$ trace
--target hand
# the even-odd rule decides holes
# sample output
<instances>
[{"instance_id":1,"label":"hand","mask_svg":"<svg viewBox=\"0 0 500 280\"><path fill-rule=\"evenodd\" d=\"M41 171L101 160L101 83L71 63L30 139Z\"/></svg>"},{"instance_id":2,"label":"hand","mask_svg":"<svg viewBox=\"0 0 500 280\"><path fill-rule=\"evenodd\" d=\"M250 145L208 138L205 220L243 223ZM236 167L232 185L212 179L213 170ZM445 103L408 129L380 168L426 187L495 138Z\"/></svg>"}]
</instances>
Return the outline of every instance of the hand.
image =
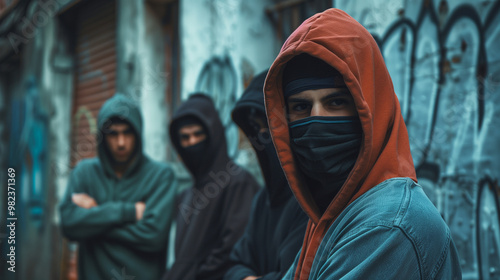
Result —
<instances>
[{"instance_id":1,"label":"hand","mask_svg":"<svg viewBox=\"0 0 500 280\"><path fill-rule=\"evenodd\" d=\"M73 193L72 196L72 202L78 206L82 208L88 209L94 207L98 206L98 205L94 199L95 198L93 198L85 193Z\"/></svg>"},{"instance_id":2,"label":"hand","mask_svg":"<svg viewBox=\"0 0 500 280\"><path fill-rule=\"evenodd\" d=\"M253 280L258 279L261 277L253 276L248 276L243 279L244 280Z\"/></svg>"},{"instance_id":3,"label":"hand","mask_svg":"<svg viewBox=\"0 0 500 280\"><path fill-rule=\"evenodd\" d=\"M138 221L142 219L146 206L144 202L137 202L135 203L136 215L136 220Z\"/></svg>"}]
</instances>

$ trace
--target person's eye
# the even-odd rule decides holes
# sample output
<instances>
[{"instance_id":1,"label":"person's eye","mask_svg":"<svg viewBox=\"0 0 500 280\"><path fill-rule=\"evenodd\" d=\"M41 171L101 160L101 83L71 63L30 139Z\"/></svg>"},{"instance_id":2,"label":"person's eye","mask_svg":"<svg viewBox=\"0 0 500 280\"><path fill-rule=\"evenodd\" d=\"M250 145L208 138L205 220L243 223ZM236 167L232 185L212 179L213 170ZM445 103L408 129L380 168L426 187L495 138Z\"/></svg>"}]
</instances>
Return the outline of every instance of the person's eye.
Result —
<instances>
[{"instance_id":1,"label":"person's eye","mask_svg":"<svg viewBox=\"0 0 500 280\"><path fill-rule=\"evenodd\" d=\"M302 112L304 112L310 108L310 105L306 103L296 103L291 106L292 111L297 113Z\"/></svg>"},{"instance_id":2,"label":"person's eye","mask_svg":"<svg viewBox=\"0 0 500 280\"><path fill-rule=\"evenodd\" d=\"M180 135L180 139L183 140L188 140L189 139L189 135L188 135L182 134L184 135Z\"/></svg>"},{"instance_id":3,"label":"person's eye","mask_svg":"<svg viewBox=\"0 0 500 280\"><path fill-rule=\"evenodd\" d=\"M198 131L194 133L194 136L199 137L203 136L204 134L204 132L202 131Z\"/></svg>"},{"instance_id":4,"label":"person's eye","mask_svg":"<svg viewBox=\"0 0 500 280\"><path fill-rule=\"evenodd\" d=\"M350 102L347 99L343 98L335 98L328 101L329 106L336 107L344 106L348 104Z\"/></svg>"},{"instance_id":5,"label":"person's eye","mask_svg":"<svg viewBox=\"0 0 500 280\"><path fill-rule=\"evenodd\" d=\"M115 137L119 134L115 131L111 131L107 134L113 137Z\"/></svg>"}]
</instances>

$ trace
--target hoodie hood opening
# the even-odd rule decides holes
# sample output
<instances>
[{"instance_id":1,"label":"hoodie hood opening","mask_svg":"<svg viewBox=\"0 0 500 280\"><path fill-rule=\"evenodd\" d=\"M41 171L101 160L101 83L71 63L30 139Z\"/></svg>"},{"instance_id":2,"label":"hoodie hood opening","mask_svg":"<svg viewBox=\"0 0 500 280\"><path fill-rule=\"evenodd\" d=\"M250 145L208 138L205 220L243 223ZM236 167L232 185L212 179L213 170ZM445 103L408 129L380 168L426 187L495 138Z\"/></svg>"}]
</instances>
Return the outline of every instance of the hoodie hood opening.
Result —
<instances>
[{"instance_id":1,"label":"hoodie hood opening","mask_svg":"<svg viewBox=\"0 0 500 280\"><path fill-rule=\"evenodd\" d=\"M135 150L131 156L130 163L123 175L124 178L136 169L142 160L143 156L142 125L142 117L139 108L135 102L120 93L117 93L105 102L99 112L97 120L98 124L97 145L99 159L106 173L112 176L116 176L113 168L114 160L107 146L105 138L106 130L110 125L112 119L118 119L129 124L134 132L136 139Z\"/></svg>"},{"instance_id":2,"label":"hoodie hood opening","mask_svg":"<svg viewBox=\"0 0 500 280\"><path fill-rule=\"evenodd\" d=\"M267 120L264 101L263 88L268 71L267 69L257 75L253 79L236 104L232 112L232 119L245 134L256 154L262 174L264 178L266 191L269 198L269 202L271 207L277 206L286 201L292 194L290 190L276 153L271 137L269 129L264 133L259 133L259 129L260 125L257 123L253 125L254 118L262 118L263 125L267 126Z\"/></svg>"},{"instance_id":3,"label":"hoodie hood opening","mask_svg":"<svg viewBox=\"0 0 500 280\"><path fill-rule=\"evenodd\" d=\"M330 224L349 203L380 182L393 177L409 177L416 181L416 177L410 152L407 131L402 118L398 101L393 89L392 82L377 44L371 35L364 27L343 11L336 9L329 9L306 20L286 41L269 71L264 89L267 116L274 143L291 188L304 210L315 224L323 220ZM293 58L304 53L323 61L340 73L354 100L363 131L363 139L358 158L346 181L323 215L315 204L309 191L304 185L292 155L282 81L285 65ZM331 28L334 24L338 28Z\"/></svg>"},{"instance_id":4,"label":"hoodie hood opening","mask_svg":"<svg viewBox=\"0 0 500 280\"><path fill-rule=\"evenodd\" d=\"M297 268L295 275L296 279L307 279L310 271L306 262L314 257L323 238L329 227L347 206L366 192L387 179L398 177L407 177L416 182L416 176L410 151L408 135L401 113L401 109L382 55L374 38L363 26L343 11L338 9L329 9L311 17L305 21L289 36L272 65L267 76L264 88L266 111L273 141L280 161L291 189L304 211L310 218ZM354 101L363 132L361 147L356 161L344 184L323 213L321 213L310 192L303 182L301 171L297 168L290 145L290 138L283 87L283 75L285 64L294 57L304 53L322 60L340 73Z\"/></svg>"},{"instance_id":5,"label":"hoodie hood opening","mask_svg":"<svg viewBox=\"0 0 500 280\"><path fill-rule=\"evenodd\" d=\"M225 135L225 130L220 119L219 114L212 100L207 94L201 93L195 93L190 95L188 99L182 103L173 116L169 129L171 142L183 161L186 167L194 177L198 180L208 176L211 171L215 172L222 168L224 168L229 160ZM180 126L185 119L193 119L198 120L204 128L207 135L207 139L206 148L199 158L199 162L196 167L189 164L189 160L183 159L183 152L184 148L180 146L179 135Z\"/></svg>"}]
</instances>

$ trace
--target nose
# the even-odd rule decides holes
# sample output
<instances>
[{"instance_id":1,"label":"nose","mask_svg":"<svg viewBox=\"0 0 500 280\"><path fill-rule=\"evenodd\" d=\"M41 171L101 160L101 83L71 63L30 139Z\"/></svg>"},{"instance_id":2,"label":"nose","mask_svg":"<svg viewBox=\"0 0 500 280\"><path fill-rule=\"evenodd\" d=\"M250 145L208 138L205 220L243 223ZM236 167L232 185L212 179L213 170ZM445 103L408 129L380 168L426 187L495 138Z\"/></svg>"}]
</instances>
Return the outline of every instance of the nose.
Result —
<instances>
[{"instance_id":1,"label":"nose","mask_svg":"<svg viewBox=\"0 0 500 280\"><path fill-rule=\"evenodd\" d=\"M311 110L310 116L326 116L328 115L327 112L324 107L320 104L314 104Z\"/></svg>"},{"instance_id":2,"label":"nose","mask_svg":"<svg viewBox=\"0 0 500 280\"><path fill-rule=\"evenodd\" d=\"M193 135L189 137L189 146L195 145L197 140L197 138Z\"/></svg>"},{"instance_id":3,"label":"nose","mask_svg":"<svg viewBox=\"0 0 500 280\"><path fill-rule=\"evenodd\" d=\"M118 137L118 146L121 147L125 145L125 136L123 134L119 134Z\"/></svg>"}]
</instances>

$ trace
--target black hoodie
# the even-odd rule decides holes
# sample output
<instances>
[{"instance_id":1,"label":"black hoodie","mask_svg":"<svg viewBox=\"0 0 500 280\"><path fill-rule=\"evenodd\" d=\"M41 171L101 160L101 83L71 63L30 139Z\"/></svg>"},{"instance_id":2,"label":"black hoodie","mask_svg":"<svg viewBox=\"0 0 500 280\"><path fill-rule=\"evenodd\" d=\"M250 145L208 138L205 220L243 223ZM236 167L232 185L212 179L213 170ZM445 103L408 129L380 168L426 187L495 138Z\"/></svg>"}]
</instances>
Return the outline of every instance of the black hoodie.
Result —
<instances>
[{"instance_id":1,"label":"black hoodie","mask_svg":"<svg viewBox=\"0 0 500 280\"><path fill-rule=\"evenodd\" d=\"M265 181L265 187L258 193L253 202L249 223L242 238L236 243L230 256L235 265L225 274L225 279L230 280L242 279L248 276L262 276L258 279L281 279L293 262L302 244L308 219L307 215L303 212L288 186L285 176L282 170L272 141L268 133L258 135L248 120L248 114L251 110L255 110L265 117L265 113L263 93L263 87L267 70L254 78L233 110L233 120L245 133L250 141L257 155Z\"/></svg>"},{"instance_id":2,"label":"black hoodie","mask_svg":"<svg viewBox=\"0 0 500 280\"><path fill-rule=\"evenodd\" d=\"M64 236L79 242L78 267L79 279L118 279L123 276L133 276L144 279L158 279L164 271L167 239L171 220L176 189L174 174L170 166L150 160L142 151L142 121L139 109L133 102L120 94L116 94L103 105L98 116L98 157L82 160L73 170L69 179L66 194L60 204L61 225ZM101 133L108 120L113 117L119 117L129 122L137 137L137 148L134 160L122 177L118 179L113 170L110 156ZM79 207L73 203L71 197L73 193L86 193L95 199L98 206L87 209ZM147 206L141 220L136 222L135 202L144 201Z\"/></svg>"},{"instance_id":3,"label":"black hoodie","mask_svg":"<svg viewBox=\"0 0 500 280\"><path fill-rule=\"evenodd\" d=\"M194 177L194 185L181 193L178 198L177 213L177 227L175 243L175 263L162 279L177 280L204 279L221 279L230 266L229 255L234 244L241 236L247 223L252 200L259 188L258 184L249 173L234 163L228 156L224 129L217 112L212 101L208 96L201 94L193 94L182 104L173 117L170 127L170 137L175 148ZM183 120L194 117L199 120L206 130L207 136L207 146L204 153L199 155L196 166L192 165L190 160L185 158L185 153L180 145L178 131Z\"/></svg>"}]
</instances>

